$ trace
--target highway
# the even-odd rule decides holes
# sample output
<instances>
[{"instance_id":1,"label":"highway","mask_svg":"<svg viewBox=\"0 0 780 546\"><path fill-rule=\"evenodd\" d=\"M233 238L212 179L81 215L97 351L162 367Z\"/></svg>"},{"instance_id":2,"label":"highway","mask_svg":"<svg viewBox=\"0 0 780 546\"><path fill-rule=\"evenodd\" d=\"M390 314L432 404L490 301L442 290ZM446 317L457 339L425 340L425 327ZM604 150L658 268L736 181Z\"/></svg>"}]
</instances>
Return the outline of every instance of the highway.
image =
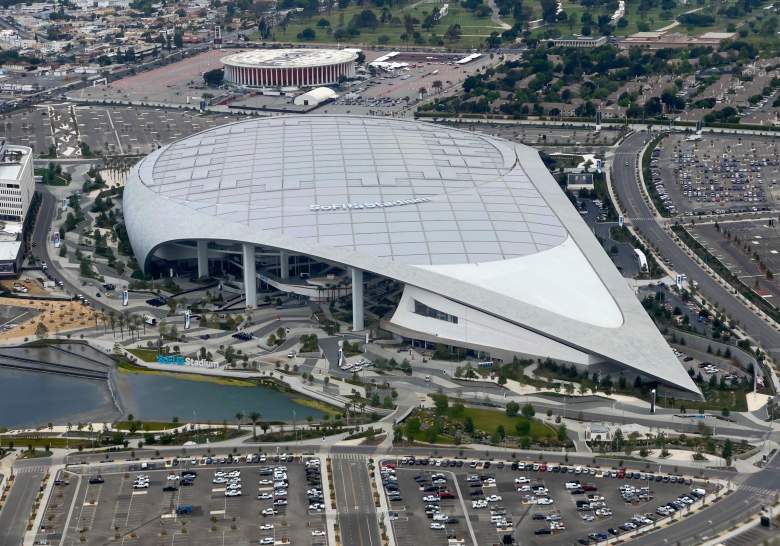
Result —
<instances>
[{"instance_id":1,"label":"highway","mask_svg":"<svg viewBox=\"0 0 780 546\"><path fill-rule=\"evenodd\" d=\"M33 503L39 490L46 467L40 464L34 466L26 465L16 465L16 475L9 494L2 511L0 511L0 546L20 546L23 541L28 519L31 514Z\"/></svg>"},{"instance_id":2,"label":"highway","mask_svg":"<svg viewBox=\"0 0 780 546\"><path fill-rule=\"evenodd\" d=\"M660 251L661 255L671 261L675 271L687 275L688 279L697 281L700 294L708 301L715 303L740 325L765 351L775 357L780 357L780 334L764 321L758 317L730 292L705 273L672 239L655 218L649 207L644 200L638 177L638 153L644 147L647 133L635 133L624 140L616 151L612 172L613 185L623 207L627 220L654 246Z\"/></svg>"},{"instance_id":3,"label":"highway","mask_svg":"<svg viewBox=\"0 0 780 546\"><path fill-rule=\"evenodd\" d=\"M339 527L342 544L358 546L380 546L381 543L371 485L371 479L368 472L366 457L348 454L341 456L336 456L331 459L333 467L333 482L331 486L335 489L337 503Z\"/></svg>"}]
</instances>

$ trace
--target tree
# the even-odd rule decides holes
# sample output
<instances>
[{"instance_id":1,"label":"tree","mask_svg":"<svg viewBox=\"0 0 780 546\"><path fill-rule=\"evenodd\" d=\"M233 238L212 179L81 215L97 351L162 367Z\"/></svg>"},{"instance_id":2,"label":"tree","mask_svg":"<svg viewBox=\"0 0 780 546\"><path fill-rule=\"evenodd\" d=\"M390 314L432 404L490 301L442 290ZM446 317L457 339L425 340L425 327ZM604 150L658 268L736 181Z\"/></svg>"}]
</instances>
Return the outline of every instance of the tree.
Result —
<instances>
[{"instance_id":1,"label":"tree","mask_svg":"<svg viewBox=\"0 0 780 546\"><path fill-rule=\"evenodd\" d=\"M458 24L453 24L448 27L444 34L445 39L452 41L457 41L461 36L461 26Z\"/></svg>"},{"instance_id":2,"label":"tree","mask_svg":"<svg viewBox=\"0 0 780 546\"><path fill-rule=\"evenodd\" d=\"M236 420L240 431L241 428L241 423L244 416L242 412L237 412L235 415Z\"/></svg>"},{"instance_id":3,"label":"tree","mask_svg":"<svg viewBox=\"0 0 780 546\"><path fill-rule=\"evenodd\" d=\"M730 439L726 439L722 451L722 457L726 460L726 464L730 466L733 453L733 444Z\"/></svg>"},{"instance_id":4,"label":"tree","mask_svg":"<svg viewBox=\"0 0 780 546\"><path fill-rule=\"evenodd\" d=\"M533 407L530 403L526 403L523 407L521 412L524 417L528 419L532 418L535 414L535 411Z\"/></svg>"},{"instance_id":5,"label":"tree","mask_svg":"<svg viewBox=\"0 0 780 546\"><path fill-rule=\"evenodd\" d=\"M464 431L469 434L473 434L475 430L475 428L472 417L467 415L464 421Z\"/></svg>"},{"instance_id":6,"label":"tree","mask_svg":"<svg viewBox=\"0 0 780 546\"><path fill-rule=\"evenodd\" d=\"M297 38L301 40L308 41L313 41L316 37L316 32L311 27L305 27L301 32L297 34Z\"/></svg>"},{"instance_id":7,"label":"tree","mask_svg":"<svg viewBox=\"0 0 780 546\"><path fill-rule=\"evenodd\" d=\"M177 30L174 34L173 42L175 47L179 49L183 47L183 32L178 30Z\"/></svg>"},{"instance_id":8,"label":"tree","mask_svg":"<svg viewBox=\"0 0 780 546\"><path fill-rule=\"evenodd\" d=\"M510 417L514 417L517 416L519 411L520 407L518 403L513 401L510 401L506 406L506 415Z\"/></svg>"},{"instance_id":9,"label":"tree","mask_svg":"<svg viewBox=\"0 0 780 546\"><path fill-rule=\"evenodd\" d=\"M557 431L557 437L560 442L566 442L568 438L567 433L567 428L565 424L566 423L561 423L558 428Z\"/></svg>"},{"instance_id":10,"label":"tree","mask_svg":"<svg viewBox=\"0 0 780 546\"><path fill-rule=\"evenodd\" d=\"M443 394L438 394L433 396L435 406L436 414L441 415L445 414L449 406L448 397Z\"/></svg>"},{"instance_id":11,"label":"tree","mask_svg":"<svg viewBox=\"0 0 780 546\"><path fill-rule=\"evenodd\" d=\"M256 425L261 416L261 414L253 411L254 412L249 413L248 417L252 423L253 429L253 439L256 439Z\"/></svg>"},{"instance_id":12,"label":"tree","mask_svg":"<svg viewBox=\"0 0 780 546\"><path fill-rule=\"evenodd\" d=\"M48 333L48 329L45 324L44 324L41 320L36 327L35 334L38 338L42 338L46 337Z\"/></svg>"},{"instance_id":13,"label":"tree","mask_svg":"<svg viewBox=\"0 0 780 546\"><path fill-rule=\"evenodd\" d=\"M224 70L220 68L215 69L204 72L203 77L206 84L210 86L218 86L223 84L224 78Z\"/></svg>"},{"instance_id":14,"label":"tree","mask_svg":"<svg viewBox=\"0 0 780 546\"><path fill-rule=\"evenodd\" d=\"M406 429L406 436L409 441L413 441L416 435L420 430L421 426L421 422L419 418L415 417L411 417L407 422Z\"/></svg>"}]
</instances>

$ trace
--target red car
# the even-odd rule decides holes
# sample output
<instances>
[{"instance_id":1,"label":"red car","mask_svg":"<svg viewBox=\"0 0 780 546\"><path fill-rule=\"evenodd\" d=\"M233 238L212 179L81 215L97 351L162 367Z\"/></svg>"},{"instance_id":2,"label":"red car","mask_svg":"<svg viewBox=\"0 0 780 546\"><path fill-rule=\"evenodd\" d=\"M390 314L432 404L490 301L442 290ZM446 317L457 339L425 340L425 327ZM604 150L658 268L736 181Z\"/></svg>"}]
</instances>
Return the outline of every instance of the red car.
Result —
<instances>
[{"instance_id":1,"label":"red car","mask_svg":"<svg viewBox=\"0 0 780 546\"><path fill-rule=\"evenodd\" d=\"M448 491L442 491L438 493L438 497L441 499L453 499L455 498L454 494Z\"/></svg>"}]
</instances>

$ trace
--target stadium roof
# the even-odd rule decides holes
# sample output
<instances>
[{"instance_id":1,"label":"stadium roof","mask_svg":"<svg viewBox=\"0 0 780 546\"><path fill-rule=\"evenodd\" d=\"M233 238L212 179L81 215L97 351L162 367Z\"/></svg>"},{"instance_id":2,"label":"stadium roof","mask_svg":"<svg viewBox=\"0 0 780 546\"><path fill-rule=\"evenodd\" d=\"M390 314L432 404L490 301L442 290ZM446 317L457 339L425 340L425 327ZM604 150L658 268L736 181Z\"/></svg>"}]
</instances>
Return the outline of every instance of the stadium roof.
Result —
<instances>
[{"instance_id":1,"label":"stadium roof","mask_svg":"<svg viewBox=\"0 0 780 546\"><path fill-rule=\"evenodd\" d=\"M225 56L221 59L221 63L241 67L297 68L302 67L323 66L349 62L357 60L357 55L354 51L331 49L255 49Z\"/></svg>"},{"instance_id":2,"label":"stadium roof","mask_svg":"<svg viewBox=\"0 0 780 546\"><path fill-rule=\"evenodd\" d=\"M254 119L214 128L169 145L149 155L134 168L124 194L127 227L139 263L145 264L156 247L171 241L200 239L238 241L288 250L394 278L497 317L577 349L633 368L692 392L699 392L629 287L532 148L484 135L421 122L362 117L309 115Z\"/></svg>"}]
</instances>

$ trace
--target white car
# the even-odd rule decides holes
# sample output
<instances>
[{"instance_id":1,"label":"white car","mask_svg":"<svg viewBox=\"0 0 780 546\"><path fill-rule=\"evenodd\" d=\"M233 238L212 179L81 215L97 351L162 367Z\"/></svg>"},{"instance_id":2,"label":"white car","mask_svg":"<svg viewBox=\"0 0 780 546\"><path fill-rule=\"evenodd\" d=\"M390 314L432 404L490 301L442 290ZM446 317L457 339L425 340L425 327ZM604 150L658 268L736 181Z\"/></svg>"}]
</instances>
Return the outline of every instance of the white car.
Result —
<instances>
[{"instance_id":1,"label":"white car","mask_svg":"<svg viewBox=\"0 0 780 546\"><path fill-rule=\"evenodd\" d=\"M483 500L476 500L472 501L472 508L477 509L486 508L488 505L487 501Z\"/></svg>"},{"instance_id":2,"label":"white car","mask_svg":"<svg viewBox=\"0 0 780 546\"><path fill-rule=\"evenodd\" d=\"M224 495L227 497L233 497L239 496L243 495L241 489L230 489L225 491Z\"/></svg>"},{"instance_id":3,"label":"white car","mask_svg":"<svg viewBox=\"0 0 780 546\"><path fill-rule=\"evenodd\" d=\"M518 487L517 488L517 492L529 492L532 490L531 489L530 485L526 484Z\"/></svg>"},{"instance_id":4,"label":"white car","mask_svg":"<svg viewBox=\"0 0 780 546\"><path fill-rule=\"evenodd\" d=\"M259 480L258 484L261 485L269 485L269 486L273 484L273 482L272 480L264 479L263 480Z\"/></svg>"},{"instance_id":5,"label":"white car","mask_svg":"<svg viewBox=\"0 0 780 546\"><path fill-rule=\"evenodd\" d=\"M235 478L240 477L241 473L239 470L235 470L228 473L228 477Z\"/></svg>"},{"instance_id":6,"label":"white car","mask_svg":"<svg viewBox=\"0 0 780 546\"><path fill-rule=\"evenodd\" d=\"M485 498L489 502L498 502L502 501L502 497L498 495L491 495Z\"/></svg>"},{"instance_id":7,"label":"white car","mask_svg":"<svg viewBox=\"0 0 780 546\"><path fill-rule=\"evenodd\" d=\"M326 534L327 533L323 530L316 529L311 531L312 536L325 536Z\"/></svg>"},{"instance_id":8,"label":"white car","mask_svg":"<svg viewBox=\"0 0 780 546\"><path fill-rule=\"evenodd\" d=\"M257 499L262 500L269 500L273 498L273 496L269 493L261 493L257 495Z\"/></svg>"},{"instance_id":9,"label":"white car","mask_svg":"<svg viewBox=\"0 0 780 546\"><path fill-rule=\"evenodd\" d=\"M274 529L274 524L268 523L267 524L263 524L259 526L259 529L262 530L270 530Z\"/></svg>"},{"instance_id":10,"label":"white car","mask_svg":"<svg viewBox=\"0 0 780 546\"><path fill-rule=\"evenodd\" d=\"M170 474L167 476L167 480L172 481L177 481L179 480L179 476L175 474Z\"/></svg>"},{"instance_id":11,"label":"white car","mask_svg":"<svg viewBox=\"0 0 780 546\"><path fill-rule=\"evenodd\" d=\"M138 483L138 482L133 484L133 488L136 489L148 489L149 487L149 482L144 482Z\"/></svg>"},{"instance_id":12,"label":"white car","mask_svg":"<svg viewBox=\"0 0 780 546\"><path fill-rule=\"evenodd\" d=\"M228 481L226 478L222 477L217 477L212 480L213 485L214 484L224 484L228 482Z\"/></svg>"},{"instance_id":13,"label":"white car","mask_svg":"<svg viewBox=\"0 0 780 546\"><path fill-rule=\"evenodd\" d=\"M524 476L520 476L522 477L515 478L514 482L516 486L517 485L527 484L530 483L530 479Z\"/></svg>"},{"instance_id":14,"label":"white car","mask_svg":"<svg viewBox=\"0 0 780 546\"><path fill-rule=\"evenodd\" d=\"M429 495L422 497L423 502L426 502L437 503L440 501L439 497L432 495Z\"/></svg>"},{"instance_id":15,"label":"white car","mask_svg":"<svg viewBox=\"0 0 780 546\"><path fill-rule=\"evenodd\" d=\"M447 521L449 517L445 514L440 512L436 512L438 513L433 514L432 520L435 521L440 521L438 522Z\"/></svg>"},{"instance_id":16,"label":"white car","mask_svg":"<svg viewBox=\"0 0 780 546\"><path fill-rule=\"evenodd\" d=\"M443 530L445 529L445 525L441 523L435 522L434 522L430 524L430 528L434 530Z\"/></svg>"},{"instance_id":17,"label":"white car","mask_svg":"<svg viewBox=\"0 0 780 546\"><path fill-rule=\"evenodd\" d=\"M550 505L554 503L554 499L547 497L541 497L537 499L537 504L542 505Z\"/></svg>"},{"instance_id":18,"label":"white car","mask_svg":"<svg viewBox=\"0 0 780 546\"><path fill-rule=\"evenodd\" d=\"M262 545L273 545L275 540L271 537L266 537L259 540L259 544Z\"/></svg>"},{"instance_id":19,"label":"white car","mask_svg":"<svg viewBox=\"0 0 780 546\"><path fill-rule=\"evenodd\" d=\"M276 510L272 508L267 508L263 510L262 510L261 514L264 516L271 516L277 514L278 514L278 510Z\"/></svg>"},{"instance_id":20,"label":"white car","mask_svg":"<svg viewBox=\"0 0 780 546\"><path fill-rule=\"evenodd\" d=\"M495 478L487 478L482 481L483 484L495 485L496 483L496 482Z\"/></svg>"}]
</instances>

